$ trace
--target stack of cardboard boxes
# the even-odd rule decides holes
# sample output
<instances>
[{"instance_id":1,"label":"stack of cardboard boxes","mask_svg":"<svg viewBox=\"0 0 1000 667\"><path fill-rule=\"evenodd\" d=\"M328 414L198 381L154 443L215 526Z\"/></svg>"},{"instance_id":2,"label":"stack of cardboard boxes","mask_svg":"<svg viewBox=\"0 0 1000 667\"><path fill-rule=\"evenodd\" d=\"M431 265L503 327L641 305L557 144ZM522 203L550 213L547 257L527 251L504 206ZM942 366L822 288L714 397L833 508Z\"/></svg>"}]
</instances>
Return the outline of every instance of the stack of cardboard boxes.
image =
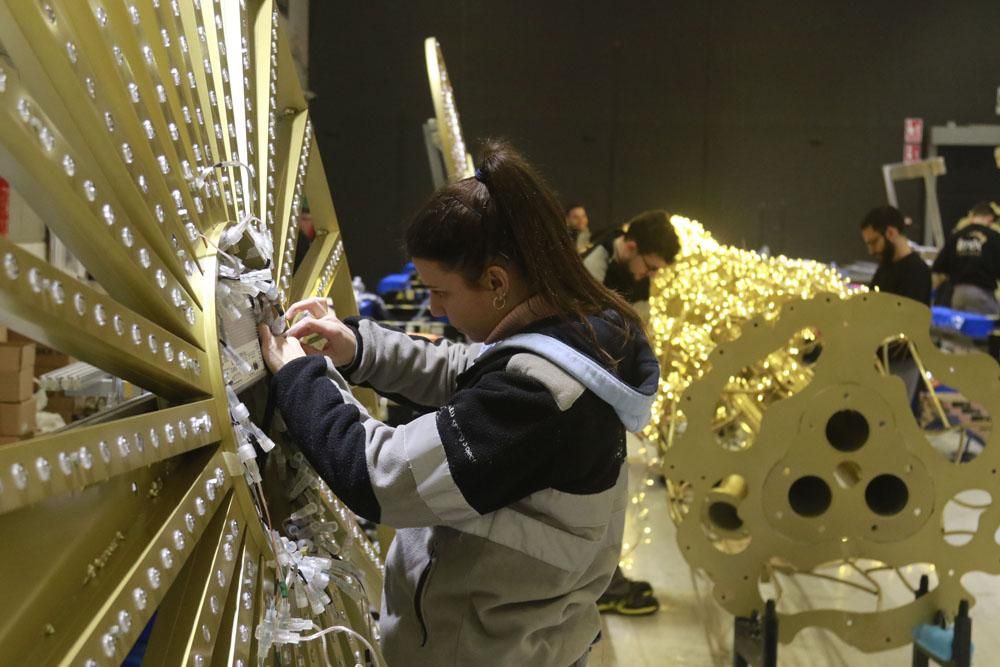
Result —
<instances>
[{"instance_id":1,"label":"stack of cardboard boxes","mask_svg":"<svg viewBox=\"0 0 1000 667\"><path fill-rule=\"evenodd\" d=\"M44 411L60 414L68 425L82 414L83 399L67 395L62 391L47 391L47 404ZM75 358L46 346L38 345L36 355L35 368L36 376L40 377L49 372L68 365L77 361Z\"/></svg>"},{"instance_id":2,"label":"stack of cardboard boxes","mask_svg":"<svg viewBox=\"0 0 1000 667\"><path fill-rule=\"evenodd\" d=\"M36 429L36 402L33 396L35 368L36 344L20 337L8 339L8 332L3 329L0 333L0 410L0 445L32 437Z\"/></svg>"}]
</instances>

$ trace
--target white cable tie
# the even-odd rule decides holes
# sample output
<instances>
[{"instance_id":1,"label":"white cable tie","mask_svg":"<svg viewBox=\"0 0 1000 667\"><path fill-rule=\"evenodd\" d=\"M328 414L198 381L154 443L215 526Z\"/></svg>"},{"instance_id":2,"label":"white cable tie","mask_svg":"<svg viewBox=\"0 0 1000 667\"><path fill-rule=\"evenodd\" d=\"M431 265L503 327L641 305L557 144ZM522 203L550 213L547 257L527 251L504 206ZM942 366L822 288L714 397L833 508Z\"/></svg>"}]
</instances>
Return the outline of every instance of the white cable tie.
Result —
<instances>
[{"instance_id":1,"label":"white cable tie","mask_svg":"<svg viewBox=\"0 0 1000 667\"><path fill-rule=\"evenodd\" d=\"M240 281L246 283L255 283L272 282L272 275L270 269L259 269L257 270L253 270L243 273L240 277Z\"/></svg>"},{"instance_id":2,"label":"white cable tie","mask_svg":"<svg viewBox=\"0 0 1000 667\"><path fill-rule=\"evenodd\" d=\"M249 228L249 234L253 243L261 257L264 261L268 261L272 260L274 252L273 241L270 234L257 229L252 224Z\"/></svg>"},{"instance_id":3,"label":"white cable tie","mask_svg":"<svg viewBox=\"0 0 1000 667\"><path fill-rule=\"evenodd\" d=\"M199 235L207 245L209 245L216 249L218 256L233 265L236 272L233 276L238 275L243 271L244 266L242 260L234 256L227 253L216 244L209 239L205 234L199 232ZM223 265L220 265L219 270L222 271Z\"/></svg>"}]
</instances>

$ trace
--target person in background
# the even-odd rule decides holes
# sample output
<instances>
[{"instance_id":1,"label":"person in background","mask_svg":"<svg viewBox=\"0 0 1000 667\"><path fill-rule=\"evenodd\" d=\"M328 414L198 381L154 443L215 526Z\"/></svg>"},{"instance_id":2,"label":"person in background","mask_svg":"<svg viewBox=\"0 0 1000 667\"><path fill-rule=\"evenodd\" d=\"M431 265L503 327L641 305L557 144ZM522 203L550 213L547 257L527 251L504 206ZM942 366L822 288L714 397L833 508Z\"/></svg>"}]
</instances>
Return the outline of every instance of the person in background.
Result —
<instances>
[{"instance_id":1,"label":"person in background","mask_svg":"<svg viewBox=\"0 0 1000 667\"><path fill-rule=\"evenodd\" d=\"M906 223L900 211L894 207L886 205L872 209L861 222L861 234L870 255L878 259L878 265L869 287L917 301L930 307L931 291L931 272L924 260L911 248L905 232ZM919 369L906 343L896 343L888 345L889 372L903 380L909 401L914 399L919 381Z\"/></svg>"},{"instance_id":2,"label":"person in background","mask_svg":"<svg viewBox=\"0 0 1000 667\"><path fill-rule=\"evenodd\" d=\"M672 263L680 248L679 240L666 211L655 210L641 213L621 227L605 233L584 256L584 265L593 277L631 302L645 322L648 318L649 278L652 273ZM645 615L655 613L660 606L649 582L627 579L618 566L615 571L606 591L598 600L598 610L626 615Z\"/></svg>"},{"instance_id":3,"label":"person in background","mask_svg":"<svg viewBox=\"0 0 1000 667\"><path fill-rule=\"evenodd\" d=\"M586 209L582 204L573 203L566 207L565 219L567 227L576 245L577 252L582 254L590 247L591 237L591 233L589 227L589 220Z\"/></svg>"},{"instance_id":4,"label":"person in background","mask_svg":"<svg viewBox=\"0 0 1000 667\"><path fill-rule=\"evenodd\" d=\"M870 284L871 288L909 298L926 305L930 305L931 272L926 263L911 247L905 231L906 223L900 211L894 207L886 205L872 209L861 222L861 234L870 255L877 259L878 265Z\"/></svg>"},{"instance_id":5,"label":"person in background","mask_svg":"<svg viewBox=\"0 0 1000 667\"><path fill-rule=\"evenodd\" d=\"M605 286L619 293L634 306L646 322L648 318L649 278L656 271L672 263L680 248L679 239L669 219L671 215L663 210L651 210L639 214L620 227L609 230L598 235L593 246L583 255L584 264L590 274Z\"/></svg>"},{"instance_id":6,"label":"person in background","mask_svg":"<svg viewBox=\"0 0 1000 667\"><path fill-rule=\"evenodd\" d=\"M475 175L437 190L406 229L405 247L429 293L431 314L447 317L473 344L417 339L368 320L339 320L319 298L293 304L286 313L294 322L284 336L272 336L266 325L259 330L264 359L274 374L271 392L294 441L332 491L358 515L398 529L388 552L380 620L383 652L388 664L421 667L448 665L515 665L519 667L582 667L601 626L596 604L620 558L628 493L625 432L640 430L648 421L659 382L659 366L632 307L589 275L565 230L564 211L538 173L509 144L490 142ZM427 413L395 428L374 419L345 388L348 381L426 408ZM298 339L316 334L326 342L321 354L307 356Z\"/></svg>"},{"instance_id":7,"label":"person in background","mask_svg":"<svg viewBox=\"0 0 1000 667\"><path fill-rule=\"evenodd\" d=\"M970 210L966 225L950 236L931 267L933 284L936 289L947 280L952 287L951 307L958 310L979 313L995 317L1000 316L1000 305L995 294L997 282L1000 277L1000 235L991 227L996 220L994 210L987 201L976 205Z\"/></svg>"}]
</instances>

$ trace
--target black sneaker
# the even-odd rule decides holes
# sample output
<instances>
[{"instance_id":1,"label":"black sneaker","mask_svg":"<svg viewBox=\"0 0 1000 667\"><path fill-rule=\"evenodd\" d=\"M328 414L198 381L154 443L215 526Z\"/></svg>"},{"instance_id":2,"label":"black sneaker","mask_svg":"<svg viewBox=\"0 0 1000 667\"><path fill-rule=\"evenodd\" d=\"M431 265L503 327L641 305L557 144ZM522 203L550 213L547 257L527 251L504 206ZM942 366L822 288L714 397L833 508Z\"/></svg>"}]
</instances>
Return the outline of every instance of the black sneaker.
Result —
<instances>
[{"instance_id":1,"label":"black sneaker","mask_svg":"<svg viewBox=\"0 0 1000 667\"><path fill-rule=\"evenodd\" d=\"M597 605L599 613L614 613L631 616L651 615L659 609L659 604L653 593L651 585L644 581L631 581L627 593L616 595L606 593L598 598Z\"/></svg>"}]
</instances>

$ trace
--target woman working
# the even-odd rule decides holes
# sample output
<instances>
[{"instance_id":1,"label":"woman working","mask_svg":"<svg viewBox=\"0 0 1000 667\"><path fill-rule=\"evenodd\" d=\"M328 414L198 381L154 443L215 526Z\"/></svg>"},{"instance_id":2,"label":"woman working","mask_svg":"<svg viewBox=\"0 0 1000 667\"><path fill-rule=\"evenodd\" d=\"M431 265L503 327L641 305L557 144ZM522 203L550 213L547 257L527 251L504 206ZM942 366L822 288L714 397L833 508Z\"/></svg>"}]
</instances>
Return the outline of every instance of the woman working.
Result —
<instances>
[{"instance_id":1,"label":"woman working","mask_svg":"<svg viewBox=\"0 0 1000 667\"><path fill-rule=\"evenodd\" d=\"M660 371L631 307L588 275L564 227L562 210L538 174L507 144L491 143L475 176L437 190L406 230L406 249L431 294L431 313L446 317L474 344L432 343L366 321L340 322L319 299L294 304L287 317L310 313L278 338L261 329L264 358L274 373L273 390L291 435L330 488L358 515L399 529L388 553L381 623L384 653L390 665L582 665L601 626L595 602L605 588L620 553L626 499L625 434L647 422ZM374 419L347 393L345 380L426 408L427 414L394 429ZM297 339L316 333L327 341L322 355L306 355Z\"/></svg>"}]
</instances>

